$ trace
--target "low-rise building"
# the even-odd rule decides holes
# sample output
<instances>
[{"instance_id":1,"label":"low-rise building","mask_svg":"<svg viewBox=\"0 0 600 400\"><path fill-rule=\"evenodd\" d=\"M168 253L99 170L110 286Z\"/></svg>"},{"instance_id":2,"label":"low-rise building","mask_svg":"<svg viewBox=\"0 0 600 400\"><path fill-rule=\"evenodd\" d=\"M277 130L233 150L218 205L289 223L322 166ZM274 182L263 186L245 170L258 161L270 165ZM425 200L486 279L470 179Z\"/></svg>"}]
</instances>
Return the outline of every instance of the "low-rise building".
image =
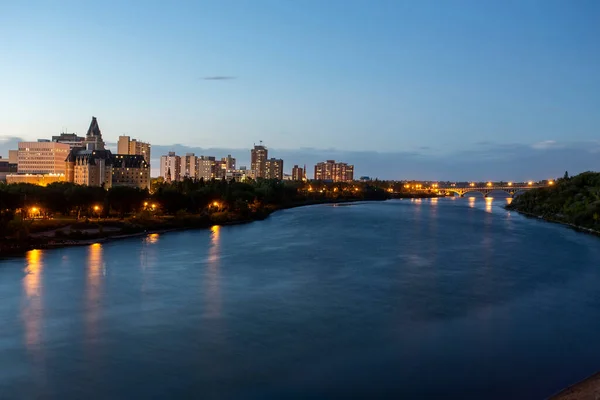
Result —
<instances>
[{"instance_id":1,"label":"low-rise building","mask_svg":"<svg viewBox=\"0 0 600 400\"><path fill-rule=\"evenodd\" d=\"M26 183L41 186L45 186L52 183L59 182L66 182L66 174L6 174L6 184Z\"/></svg>"},{"instance_id":2,"label":"low-rise building","mask_svg":"<svg viewBox=\"0 0 600 400\"><path fill-rule=\"evenodd\" d=\"M79 147L83 147L86 138L78 136L76 133L62 133L57 136L52 136L52 142L67 144L72 148Z\"/></svg>"},{"instance_id":3,"label":"low-rise building","mask_svg":"<svg viewBox=\"0 0 600 400\"><path fill-rule=\"evenodd\" d=\"M125 155L117 154L112 157L112 186L123 186L134 187L142 189L150 189L150 166L146 161L144 155Z\"/></svg>"}]
</instances>

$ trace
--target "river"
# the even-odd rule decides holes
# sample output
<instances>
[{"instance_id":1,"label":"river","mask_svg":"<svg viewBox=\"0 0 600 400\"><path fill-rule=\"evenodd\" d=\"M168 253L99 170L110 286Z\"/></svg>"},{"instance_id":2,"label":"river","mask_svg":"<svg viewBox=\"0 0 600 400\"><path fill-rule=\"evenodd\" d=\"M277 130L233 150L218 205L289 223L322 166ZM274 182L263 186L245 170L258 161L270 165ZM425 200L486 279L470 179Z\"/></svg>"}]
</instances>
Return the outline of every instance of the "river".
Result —
<instances>
[{"instance_id":1,"label":"river","mask_svg":"<svg viewBox=\"0 0 600 400\"><path fill-rule=\"evenodd\" d=\"M507 200L446 198L313 206L279 211L266 220L245 225L161 234L81 247L29 252L25 257L0 260L0 398L198 398L207 399L356 398L453 399L542 399L600 369L600 239L556 225L526 218L502 208Z\"/></svg>"}]
</instances>

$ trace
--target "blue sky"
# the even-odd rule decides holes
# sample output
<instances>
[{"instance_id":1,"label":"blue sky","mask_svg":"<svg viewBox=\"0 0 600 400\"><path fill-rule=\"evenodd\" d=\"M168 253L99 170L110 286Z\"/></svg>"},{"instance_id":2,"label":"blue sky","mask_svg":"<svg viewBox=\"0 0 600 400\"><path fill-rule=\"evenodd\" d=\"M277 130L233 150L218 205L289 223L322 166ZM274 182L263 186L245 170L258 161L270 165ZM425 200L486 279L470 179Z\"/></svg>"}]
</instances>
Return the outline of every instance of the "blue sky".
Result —
<instances>
[{"instance_id":1,"label":"blue sky","mask_svg":"<svg viewBox=\"0 0 600 400\"><path fill-rule=\"evenodd\" d=\"M12 138L37 139L59 133L63 129L84 133L92 115L97 116L106 141L114 141L122 133L163 146L178 144L199 148L245 149L262 139L272 150L297 154L291 163L302 163L302 149L308 152L359 157L356 170L392 179L391 173L419 177L423 168L393 165L395 157L417 157L432 166L426 178L436 179L458 155L472 157L472 161L456 168L457 179L470 179L493 151L520 148L532 152L518 159L520 170L538 170L549 176L557 170L586 170L589 164L577 163L587 154L593 160L600 136L600 2L596 1L264 1L143 2L0 2L0 135L7 144ZM540 152L553 151L551 159L561 161L561 148L582 153L559 164L530 165ZM363 155L383 156L392 164L382 165ZM234 79L210 80L205 77L226 76Z\"/></svg>"}]
</instances>

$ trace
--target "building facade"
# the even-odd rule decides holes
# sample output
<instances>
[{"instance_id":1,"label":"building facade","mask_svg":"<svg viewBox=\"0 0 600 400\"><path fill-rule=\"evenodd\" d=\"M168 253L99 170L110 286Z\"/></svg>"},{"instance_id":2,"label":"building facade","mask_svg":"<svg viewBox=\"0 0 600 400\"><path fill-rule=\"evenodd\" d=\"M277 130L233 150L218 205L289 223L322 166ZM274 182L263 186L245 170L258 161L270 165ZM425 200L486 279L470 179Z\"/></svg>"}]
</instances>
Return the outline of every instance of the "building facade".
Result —
<instances>
[{"instance_id":1,"label":"building facade","mask_svg":"<svg viewBox=\"0 0 600 400\"><path fill-rule=\"evenodd\" d=\"M181 159L181 172L180 170L181 179L188 178L193 179L197 179L198 169L198 159L194 153L188 153L183 157Z\"/></svg>"},{"instance_id":2,"label":"building facade","mask_svg":"<svg viewBox=\"0 0 600 400\"><path fill-rule=\"evenodd\" d=\"M18 164L18 150L9 150L8 153L8 160L10 164Z\"/></svg>"},{"instance_id":3,"label":"building facade","mask_svg":"<svg viewBox=\"0 0 600 400\"><path fill-rule=\"evenodd\" d=\"M251 168L254 172L255 178L266 178L266 164L268 157L268 149L262 145L255 145L251 152Z\"/></svg>"},{"instance_id":4,"label":"building facade","mask_svg":"<svg viewBox=\"0 0 600 400\"><path fill-rule=\"evenodd\" d=\"M66 174L9 174L5 176L6 184L19 183L25 183L32 184L40 186L45 186L52 183L59 182L66 182ZM2 180L1 177L2 174L0 172L0 180Z\"/></svg>"},{"instance_id":5,"label":"building facade","mask_svg":"<svg viewBox=\"0 0 600 400\"><path fill-rule=\"evenodd\" d=\"M234 158L230 155L226 156L228 157L224 157L223 156L222 161L225 162L226 168L227 171L231 171L236 170L236 158Z\"/></svg>"},{"instance_id":6,"label":"building facade","mask_svg":"<svg viewBox=\"0 0 600 400\"><path fill-rule=\"evenodd\" d=\"M215 157L209 156L199 156L197 162L197 179L209 180L215 178L215 163L216 161Z\"/></svg>"},{"instance_id":7,"label":"building facade","mask_svg":"<svg viewBox=\"0 0 600 400\"><path fill-rule=\"evenodd\" d=\"M74 133L62 133L57 136L52 136L52 142L67 144L72 148L76 147L80 147L84 146L85 137L81 137Z\"/></svg>"},{"instance_id":8,"label":"building facade","mask_svg":"<svg viewBox=\"0 0 600 400\"><path fill-rule=\"evenodd\" d=\"M272 158L265 161L265 171L264 178L268 179L272 179L283 180L283 159L278 159Z\"/></svg>"},{"instance_id":9,"label":"building facade","mask_svg":"<svg viewBox=\"0 0 600 400\"><path fill-rule=\"evenodd\" d=\"M168 155L161 156L160 167L160 176L164 178L168 182L181 180L181 157L177 156L175 152L169 152Z\"/></svg>"},{"instance_id":10,"label":"building facade","mask_svg":"<svg viewBox=\"0 0 600 400\"><path fill-rule=\"evenodd\" d=\"M96 118L93 116L82 147L73 147L70 151L66 160L66 181L82 185L103 187L107 189L112 186L112 168L113 158L110 150L106 150L100 129Z\"/></svg>"},{"instance_id":11,"label":"building facade","mask_svg":"<svg viewBox=\"0 0 600 400\"><path fill-rule=\"evenodd\" d=\"M37 142L19 142L17 156L17 169L18 173L29 174L65 174L65 160L69 153L71 147L67 144L59 143L48 141L39 141Z\"/></svg>"},{"instance_id":12,"label":"building facade","mask_svg":"<svg viewBox=\"0 0 600 400\"><path fill-rule=\"evenodd\" d=\"M143 189L150 189L150 165L146 161L144 155L126 155L118 154L112 156L112 186L122 186L133 187Z\"/></svg>"},{"instance_id":13,"label":"building facade","mask_svg":"<svg viewBox=\"0 0 600 400\"><path fill-rule=\"evenodd\" d=\"M333 160L327 160L327 161L319 163L315 165L314 174L314 179L317 180L329 181L338 182L348 182L353 181L354 173L354 166L346 163L336 162Z\"/></svg>"},{"instance_id":14,"label":"building facade","mask_svg":"<svg viewBox=\"0 0 600 400\"><path fill-rule=\"evenodd\" d=\"M305 180L305 166L304 168L297 166L299 165L295 165L292 169L292 174L291 179L295 181L301 181Z\"/></svg>"},{"instance_id":15,"label":"building facade","mask_svg":"<svg viewBox=\"0 0 600 400\"><path fill-rule=\"evenodd\" d=\"M130 136L119 136L117 147L117 154L124 155L139 155L143 156L147 164L150 165L151 155L151 145L148 143L139 141L136 139L131 139Z\"/></svg>"}]
</instances>

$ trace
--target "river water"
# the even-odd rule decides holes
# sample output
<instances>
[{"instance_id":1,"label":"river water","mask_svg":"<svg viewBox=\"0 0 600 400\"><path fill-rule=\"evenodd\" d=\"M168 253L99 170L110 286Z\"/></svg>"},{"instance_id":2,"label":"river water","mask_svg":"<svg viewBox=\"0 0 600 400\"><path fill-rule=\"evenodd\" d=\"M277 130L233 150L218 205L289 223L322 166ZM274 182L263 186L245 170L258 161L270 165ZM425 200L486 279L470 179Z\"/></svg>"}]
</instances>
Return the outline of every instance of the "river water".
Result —
<instances>
[{"instance_id":1,"label":"river water","mask_svg":"<svg viewBox=\"0 0 600 400\"><path fill-rule=\"evenodd\" d=\"M409 200L304 207L278 212L266 220L245 225L164 234L75 248L29 252L25 257L0 260L0 398L160 398L189 397L206 399L357 398L450 399L540 399L600 369L600 240L563 227L523 217L502 208L507 199L449 199Z\"/></svg>"}]
</instances>

